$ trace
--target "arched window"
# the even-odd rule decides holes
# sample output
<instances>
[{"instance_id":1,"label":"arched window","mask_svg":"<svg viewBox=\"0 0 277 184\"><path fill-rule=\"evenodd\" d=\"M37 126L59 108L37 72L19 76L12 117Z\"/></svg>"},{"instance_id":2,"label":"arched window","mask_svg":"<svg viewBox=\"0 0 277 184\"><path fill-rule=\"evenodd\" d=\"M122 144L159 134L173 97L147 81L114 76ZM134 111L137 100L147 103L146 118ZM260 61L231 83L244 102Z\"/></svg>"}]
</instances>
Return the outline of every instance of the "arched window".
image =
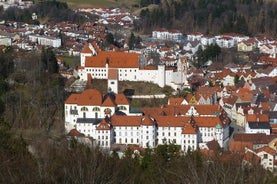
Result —
<instances>
[{"instance_id":1,"label":"arched window","mask_svg":"<svg viewBox=\"0 0 277 184\"><path fill-rule=\"evenodd\" d=\"M99 107L95 107L91 110L94 112L99 112L100 110L100 108Z\"/></svg>"},{"instance_id":2,"label":"arched window","mask_svg":"<svg viewBox=\"0 0 277 184\"><path fill-rule=\"evenodd\" d=\"M119 106L118 109L121 110L126 110L128 109L124 106Z\"/></svg>"},{"instance_id":3,"label":"arched window","mask_svg":"<svg viewBox=\"0 0 277 184\"><path fill-rule=\"evenodd\" d=\"M111 114L112 110L110 108L106 108L104 111L105 114Z\"/></svg>"},{"instance_id":4,"label":"arched window","mask_svg":"<svg viewBox=\"0 0 277 184\"><path fill-rule=\"evenodd\" d=\"M87 107L83 107L82 106L81 111L88 111L88 108Z\"/></svg>"}]
</instances>

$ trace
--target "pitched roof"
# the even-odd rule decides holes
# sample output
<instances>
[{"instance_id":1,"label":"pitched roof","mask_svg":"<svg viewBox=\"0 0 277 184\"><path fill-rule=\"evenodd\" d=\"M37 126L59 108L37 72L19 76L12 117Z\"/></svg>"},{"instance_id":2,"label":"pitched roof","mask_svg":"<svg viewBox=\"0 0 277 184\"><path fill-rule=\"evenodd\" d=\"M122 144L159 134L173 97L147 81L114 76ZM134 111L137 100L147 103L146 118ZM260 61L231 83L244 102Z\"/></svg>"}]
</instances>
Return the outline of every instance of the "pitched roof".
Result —
<instances>
[{"instance_id":1,"label":"pitched roof","mask_svg":"<svg viewBox=\"0 0 277 184\"><path fill-rule=\"evenodd\" d=\"M256 155L256 154L250 151L247 151L244 155L243 160L244 160L252 164L258 164L260 161L260 157Z\"/></svg>"},{"instance_id":2,"label":"pitched roof","mask_svg":"<svg viewBox=\"0 0 277 184\"><path fill-rule=\"evenodd\" d=\"M139 126L141 125L141 121L142 117L140 116L121 116L113 115L111 118L111 122L114 127L119 126Z\"/></svg>"},{"instance_id":3,"label":"pitched roof","mask_svg":"<svg viewBox=\"0 0 277 184\"><path fill-rule=\"evenodd\" d=\"M130 103L130 102L127 97L123 94L117 94L115 99L115 103L118 105L129 105Z\"/></svg>"},{"instance_id":4,"label":"pitched roof","mask_svg":"<svg viewBox=\"0 0 277 184\"><path fill-rule=\"evenodd\" d=\"M249 122L269 122L269 115L267 114L247 114L246 117L246 121Z\"/></svg>"},{"instance_id":5,"label":"pitched roof","mask_svg":"<svg viewBox=\"0 0 277 184\"><path fill-rule=\"evenodd\" d=\"M116 105L113 99L109 96L107 96L107 97L104 101L102 105L102 106L107 107L115 107Z\"/></svg>"},{"instance_id":6,"label":"pitched roof","mask_svg":"<svg viewBox=\"0 0 277 184\"><path fill-rule=\"evenodd\" d=\"M215 151L220 149L220 145L219 145L218 141L214 140L210 141L209 140L206 144L209 150L214 150Z\"/></svg>"},{"instance_id":7,"label":"pitched roof","mask_svg":"<svg viewBox=\"0 0 277 184\"><path fill-rule=\"evenodd\" d=\"M234 141L239 141L252 142L254 144L267 144L275 138L277 137L277 135L268 135L261 133L254 134L240 133L235 133L233 136Z\"/></svg>"},{"instance_id":8,"label":"pitched roof","mask_svg":"<svg viewBox=\"0 0 277 184\"><path fill-rule=\"evenodd\" d=\"M154 119L153 119L149 116L144 116L141 120L141 125L147 126L151 126L155 125Z\"/></svg>"},{"instance_id":9,"label":"pitched roof","mask_svg":"<svg viewBox=\"0 0 277 184\"><path fill-rule=\"evenodd\" d=\"M182 134L197 134L196 129L195 131L195 127L194 129L193 127L190 123L186 123L182 131Z\"/></svg>"},{"instance_id":10,"label":"pitched roof","mask_svg":"<svg viewBox=\"0 0 277 184\"><path fill-rule=\"evenodd\" d=\"M86 89L80 94L71 94L65 102L65 104L69 104L86 105L99 105L99 107L102 103L102 93L99 91L95 89Z\"/></svg>"},{"instance_id":11,"label":"pitched roof","mask_svg":"<svg viewBox=\"0 0 277 184\"><path fill-rule=\"evenodd\" d=\"M79 94L72 94L66 99L65 104L77 104L78 102L78 100Z\"/></svg>"},{"instance_id":12,"label":"pitched roof","mask_svg":"<svg viewBox=\"0 0 277 184\"><path fill-rule=\"evenodd\" d=\"M110 124L108 124L107 119L104 119L97 125L96 130L110 130L111 128Z\"/></svg>"},{"instance_id":13,"label":"pitched roof","mask_svg":"<svg viewBox=\"0 0 277 184\"><path fill-rule=\"evenodd\" d=\"M83 136L85 135L79 132L79 131L75 129L71 129L67 135L69 136L73 136L78 137Z\"/></svg>"},{"instance_id":14,"label":"pitched roof","mask_svg":"<svg viewBox=\"0 0 277 184\"><path fill-rule=\"evenodd\" d=\"M92 53L91 49L89 47L89 43L86 43L83 48L81 52L82 53Z\"/></svg>"},{"instance_id":15,"label":"pitched roof","mask_svg":"<svg viewBox=\"0 0 277 184\"><path fill-rule=\"evenodd\" d=\"M168 104L169 105L181 105L184 100L184 98L179 97L181 98L177 98L171 97L170 99L169 97Z\"/></svg>"},{"instance_id":16,"label":"pitched roof","mask_svg":"<svg viewBox=\"0 0 277 184\"><path fill-rule=\"evenodd\" d=\"M232 141L229 146L229 150L232 152L238 152L243 153L245 152L245 148L252 149L253 149L253 144L252 142L240 141Z\"/></svg>"},{"instance_id":17,"label":"pitched roof","mask_svg":"<svg viewBox=\"0 0 277 184\"><path fill-rule=\"evenodd\" d=\"M97 55L95 56L86 57L85 66L88 67L105 67L106 63L108 63L110 68L138 68L139 66L139 54L135 53L115 52L103 51L99 51Z\"/></svg>"},{"instance_id":18,"label":"pitched roof","mask_svg":"<svg viewBox=\"0 0 277 184\"><path fill-rule=\"evenodd\" d=\"M266 152L272 155L275 155L276 154L276 150L273 149L268 146L267 146L260 148L256 150L257 153L262 152Z\"/></svg>"}]
</instances>

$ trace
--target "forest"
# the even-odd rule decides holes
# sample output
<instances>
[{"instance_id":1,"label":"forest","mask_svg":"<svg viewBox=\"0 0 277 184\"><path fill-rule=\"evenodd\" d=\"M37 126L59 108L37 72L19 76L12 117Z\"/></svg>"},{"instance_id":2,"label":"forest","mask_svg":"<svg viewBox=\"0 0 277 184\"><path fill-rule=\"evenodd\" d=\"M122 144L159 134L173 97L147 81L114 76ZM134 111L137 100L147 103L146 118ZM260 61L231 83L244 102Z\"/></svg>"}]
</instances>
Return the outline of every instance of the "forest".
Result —
<instances>
[{"instance_id":1,"label":"forest","mask_svg":"<svg viewBox=\"0 0 277 184\"><path fill-rule=\"evenodd\" d=\"M159 27L164 27L170 29L174 28L186 33L197 31L207 34L216 34L230 32L245 34L251 36L261 34L271 36L277 36L277 5L276 1L250 0L163 0L156 2L157 6L150 8L147 7L151 1L141 0L142 3L146 1L145 6L140 13L141 20L136 25L135 29L139 31L149 32L153 29Z\"/></svg>"}]
</instances>

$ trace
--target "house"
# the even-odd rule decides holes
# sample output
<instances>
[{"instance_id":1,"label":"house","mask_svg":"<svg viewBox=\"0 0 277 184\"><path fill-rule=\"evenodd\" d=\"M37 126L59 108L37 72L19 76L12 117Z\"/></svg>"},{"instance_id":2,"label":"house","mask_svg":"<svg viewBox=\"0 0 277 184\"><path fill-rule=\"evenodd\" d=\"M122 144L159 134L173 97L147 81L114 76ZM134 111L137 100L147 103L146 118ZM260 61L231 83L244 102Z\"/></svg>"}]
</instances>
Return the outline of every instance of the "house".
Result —
<instances>
[{"instance_id":1,"label":"house","mask_svg":"<svg viewBox=\"0 0 277 184\"><path fill-rule=\"evenodd\" d=\"M276 166L276 150L273 149L267 146L260 148L255 151L260 158L261 160L261 164L264 168L269 170L272 171L273 171Z\"/></svg>"},{"instance_id":2,"label":"house","mask_svg":"<svg viewBox=\"0 0 277 184\"><path fill-rule=\"evenodd\" d=\"M233 137L233 141L244 142L249 142L253 144L253 150L256 150L262 147L267 146L271 143L272 140L276 139L277 135L267 135L263 133L256 133L252 134L244 133L234 133Z\"/></svg>"},{"instance_id":3,"label":"house","mask_svg":"<svg viewBox=\"0 0 277 184\"><path fill-rule=\"evenodd\" d=\"M253 134L260 133L265 133L266 135L270 135L271 133L271 127L269 123L269 118L268 114L247 114L246 116L245 133Z\"/></svg>"},{"instance_id":4,"label":"house","mask_svg":"<svg viewBox=\"0 0 277 184\"><path fill-rule=\"evenodd\" d=\"M251 90L256 90L260 89L265 88L275 83L273 82L271 77L261 77L259 78L252 78L250 82L251 86Z\"/></svg>"},{"instance_id":5,"label":"house","mask_svg":"<svg viewBox=\"0 0 277 184\"><path fill-rule=\"evenodd\" d=\"M200 42L203 47L209 46L210 45L214 45L216 42L216 40L214 36L208 35L204 35L200 38Z\"/></svg>"},{"instance_id":6,"label":"house","mask_svg":"<svg viewBox=\"0 0 277 184\"><path fill-rule=\"evenodd\" d=\"M219 47L224 48L230 48L235 46L235 40L234 42L233 38L227 37L220 37L216 39L216 43Z\"/></svg>"},{"instance_id":7,"label":"house","mask_svg":"<svg viewBox=\"0 0 277 184\"><path fill-rule=\"evenodd\" d=\"M237 125L241 127L245 127L245 108L249 108L251 105L251 103L249 102L245 102L241 103L236 103L234 107L232 109L232 117L235 121Z\"/></svg>"},{"instance_id":8,"label":"house","mask_svg":"<svg viewBox=\"0 0 277 184\"><path fill-rule=\"evenodd\" d=\"M253 38L249 38L251 39L244 40L240 42L238 42L237 46L237 50L243 52L250 52L257 48L257 41Z\"/></svg>"},{"instance_id":9,"label":"house","mask_svg":"<svg viewBox=\"0 0 277 184\"><path fill-rule=\"evenodd\" d=\"M192 55L194 55L198 50L201 46L200 42L198 41L189 41L185 43L184 42L183 49L185 51L191 51Z\"/></svg>"},{"instance_id":10,"label":"house","mask_svg":"<svg viewBox=\"0 0 277 184\"><path fill-rule=\"evenodd\" d=\"M277 65L275 66L268 66L268 67L264 69L260 69L256 71L257 73L257 77L276 77L277 75Z\"/></svg>"},{"instance_id":11,"label":"house","mask_svg":"<svg viewBox=\"0 0 277 184\"><path fill-rule=\"evenodd\" d=\"M277 52L277 44L264 44L259 47L259 52L263 54L270 54L268 55L272 54L276 54Z\"/></svg>"},{"instance_id":12,"label":"house","mask_svg":"<svg viewBox=\"0 0 277 184\"><path fill-rule=\"evenodd\" d=\"M53 37L41 35L29 35L29 40L31 40L31 41L40 45L49 46L56 48L60 47L61 45L61 40L62 39Z\"/></svg>"},{"instance_id":13,"label":"house","mask_svg":"<svg viewBox=\"0 0 277 184\"><path fill-rule=\"evenodd\" d=\"M195 32L187 34L187 40L190 41L200 41L203 35L202 33L198 32Z\"/></svg>"},{"instance_id":14,"label":"house","mask_svg":"<svg viewBox=\"0 0 277 184\"><path fill-rule=\"evenodd\" d=\"M12 44L12 38L11 37L3 36L0 35L0 45L9 46L13 45Z\"/></svg>"},{"instance_id":15,"label":"house","mask_svg":"<svg viewBox=\"0 0 277 184\"><path fill-rule=\"evenodd\" d=\"M165 40L179 41L181 40L183 35L182 34L179 30L168 30L164 28L161 28L157 29L153 31L152 32L152 38L156 39Z\"/></svg>"},{"instance_id":16,"label":"house","mask_svg":"<svg viewBox=\"0 0 277 184\"><path fill-rule=\"evenodd\" d=\"M276 54L271 54L269 55L265 55L261 56L258 60L257 65L268 65L277 66L277 59Z\"/></svg>"}]
</instances>

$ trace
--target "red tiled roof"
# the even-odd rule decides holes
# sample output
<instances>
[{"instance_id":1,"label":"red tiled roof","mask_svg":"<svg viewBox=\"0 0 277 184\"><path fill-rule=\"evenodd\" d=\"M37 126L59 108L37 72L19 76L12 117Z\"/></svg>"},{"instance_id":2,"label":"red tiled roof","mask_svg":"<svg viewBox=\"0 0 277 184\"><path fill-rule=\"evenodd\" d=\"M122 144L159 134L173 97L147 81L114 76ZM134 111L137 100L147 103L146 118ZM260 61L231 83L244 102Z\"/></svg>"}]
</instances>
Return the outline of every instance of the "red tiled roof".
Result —
<instances>
[{"instance_id":1,"label":"red tiled roof","mask_svg":"<svg viewBox=\"0 0 277 184\"><path fill-rule=\"evenodd\" d=\"M92 52L89 47L89 43L86 43L83 48L81 52L82 53L92 53Z\"/></svg>"},{"instance_id":2,"label":"red tiled roof","mask_svg":"<svg viewBox=\"0 0 277 184\"><path fill-rule=\"evenodd\" d=\"M104 101L102 105L104 107L115 107L116 105L114 101L112 100L110 96L107 96L107 97Z\"/></svg>"},{"instance_id":3,"label":"red tiled roof","mask_svg":"<svg viewBox=\"0 0 277 184\"><path fill-rule=\"evenodd\" d=\"M267 146L260 148L256 150L257 153L262 152L266 152L272 155L275 155L276 154L276 150L273 149Z\"/></svg>"},{"instance_id":4,"label":"red tiled roof","mask_svg":"<svg viewBox=\"0 0 277 184\"><path fill-rule=\"evenodd\" d=\"M71 136L76 136L76 137L80 136L84 136L84 135L75 129L71 129L73 130L69 130L71 131L66 135Z\"/></svg>"},{"instance_id":5,"label":"red tiled roof","mask_svg":"<svg viewBox=\"0 0 277 184\"><path fill-rule=\"evenodd\" d=\"M232 141L229 146L229 150L232 152L238 152L243 153L245 152L245 148L252 149L253 149L253 144L252 142L236 141Z\"/></svg>"},{"instance_id":6,"label":"red tiled roof","mask_svg":"<svg viewBox=\"0 0 277 184\"><path fill-rule=\"evenodd\" d=\"M117 94L115 100L116 104L119 105L129 105L130 103L127 97L123 94Z\"/></svg>"},{"instance_id":7,"label":"red tiled roof","mask_svg":"<svg viewBox=\"0 0 277 184\"><path fill-rule=\"evenodd\" d=\"M252 164L258 164L260 161L260 157L250 151L247 151L244 155L243 160L244 160Z\"/></svg>"},{"instance_id":8,"label":"red tiled roof","mask_svg":"<svg viewBox=\"0 0 277 184\"><path fill-rule=\"evenodd\" d=\"M246 114L246 121L249 122L269 122L269 115L267 114Z\"/></svg>"},{"instance_id":9,"label":"red tiled roof","mask_svg":"<svg viewBox=\"0 0 277 184\"><path fill-rule=\"evenodd\" d=\"M153 119L150 118L150 116L145 116L142 118L141 125L148 126L153 126L155 124Z\"/></svg>"},{"instance_id":10,"label":"red tiled roof","mask_svg":"<svg viewBox=\"0 0 277 184\"><path fill-rule=\"evenodd\" d=\"M96 56L86 57L85 66L88 67L105 67L105 66L108 61L110 69L111 68L138 68L139 66L139 54L135 53L115 52L103 51L99 51L97 55Z\"/></svg>"},{"instance_id":11,"label":"red tiled roof","mask_svg":"<svg viewBox=\"0 0 277 184\"><path fill-rule=\"evenodd\" d=\"M97 125L96 130L110 130L111 128L109 124L107 123L106 119L104 119Z\"/></svg>"},{"instance_id":12,"label":"red tiled roof","mask_svg":"<svg viewBox=\"0 0 277 184\"><path fill-rule=\"evenodd\" d=\"M65 104L69 104L86 105L99 105L99 107L102 103L102 93L99 91L95 89L86 89L80 94L71 94L65 102Z\"/></svg>"},{"instance_id":13,"label":"red tiled roof","mask_svg":"<svg viewBox=\"0 0 277 184\"><path fill-rule=\"evenodd\" d=\"M169 100L169 105L181 105L181 104L184 100L184 98L174 98L173 97L169 98L168 102Z\"/></svg>"},{"instance_id":14,"label":"red tiled roof","mask_svg":"<svg viewBox=\"0 0 277 184\"><path fill-rule=\"evenodd\" d=\"M118 69L109 69L108 72L108 79L118 79Z\"/></svg>"},{"instance_id":15,"label":"red tiled roof","mask_svg":"<svg viewBox=\"0 0 277 184\"><path fill-rule=\"evenodd\" d=\"M111 119L111 122L113 126L140 126L141 124L141 118L143 117L139 116L121 116L113 115Z\"/></svg>"},{"instance_id":16,"label":"red tiled roof","mask_svg":"<svg viewBox=\"0 0 277 184\"><path fill-rule=\"evenodd\" d=\"M186 123L182 131L182 134L197 134L196 129L195 131L195 127L194 129L190 123Z\"/></svg>"}]
</instances>

